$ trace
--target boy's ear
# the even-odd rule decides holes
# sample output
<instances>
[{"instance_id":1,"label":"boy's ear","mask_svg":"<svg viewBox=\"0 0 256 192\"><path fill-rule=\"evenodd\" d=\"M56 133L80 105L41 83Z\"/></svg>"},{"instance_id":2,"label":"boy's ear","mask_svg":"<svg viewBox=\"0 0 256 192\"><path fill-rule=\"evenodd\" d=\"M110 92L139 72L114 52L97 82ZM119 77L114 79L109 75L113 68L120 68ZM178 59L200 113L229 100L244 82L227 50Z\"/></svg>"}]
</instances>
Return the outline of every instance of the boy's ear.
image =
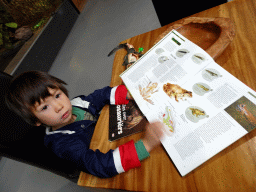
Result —
<instances>
[{"instance_id":1,"label":"boy's ear","mask_svg":"<svg viewBox=\"0 0 256 192\"><path fill-rule=\"evenodd\" d=\"M35 126L41 126L42 124L43 123L37 122L36 122Z\"/></svg>"}]
</instances>

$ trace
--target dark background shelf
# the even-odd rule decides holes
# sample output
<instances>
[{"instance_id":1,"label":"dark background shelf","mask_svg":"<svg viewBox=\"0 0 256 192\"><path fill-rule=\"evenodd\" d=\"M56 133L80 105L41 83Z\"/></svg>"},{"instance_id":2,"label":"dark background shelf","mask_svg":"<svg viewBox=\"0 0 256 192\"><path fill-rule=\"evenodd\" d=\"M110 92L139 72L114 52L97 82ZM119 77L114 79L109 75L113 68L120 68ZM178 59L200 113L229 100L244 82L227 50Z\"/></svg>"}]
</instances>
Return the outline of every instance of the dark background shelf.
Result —
<instances>
[{"instance_id":1,"label":"dark background shelf","mask_svg":"<svg viewBox=\"0 0 256 192\"><path fill-rule=\"evenodd\" d=\"M227 0L221 0L207 1L203 0L187 1L189 0L168 1L152 0L155 9L160 22L162 26L166 25L170 23L189 16L194 14L219 5L227 2Z\"/></svg>"}]
</instances>

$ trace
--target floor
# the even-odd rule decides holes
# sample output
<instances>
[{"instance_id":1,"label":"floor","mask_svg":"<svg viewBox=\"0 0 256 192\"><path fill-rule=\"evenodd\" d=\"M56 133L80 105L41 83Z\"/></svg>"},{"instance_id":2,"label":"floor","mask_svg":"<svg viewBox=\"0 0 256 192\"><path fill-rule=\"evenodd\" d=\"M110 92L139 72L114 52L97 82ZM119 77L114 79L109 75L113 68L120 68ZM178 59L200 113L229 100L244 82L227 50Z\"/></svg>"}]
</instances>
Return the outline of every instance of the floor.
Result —
<instances>
[{"instance_id":1,"label":"floor","mask_svg":"<svg viewBox=\"0 0 256 192\"><path fill-rule=\"evenodd\" d=\"M88 94L93 92L94 90L110 84L113 60L115 56L107 57L108 53L122 41L129 38L149 31L161 27L152 3L151 1L143 0L122 1L114 0L109 0L105 1L101 0L95 1L88 1L83 11L72 30L72 34L68 38L49 72L49 73L57 76L65 81L69 84L67 87L69 91L70 99L78 94Z\"/></svg>"},{"instance_id":2,"label":"floor","mask_svg":"<svg viewBox=\"0 0 256 192\"><path fill-rule=\"evenodd\" d=\"M147 0L131 0L127 1L113 0L88 0L83 10L73 28L68 38L64 44L49 72L49 73L58 77L67 82L70 98L80 94L89 94L94 90L110 84L112 67L114 56L107 57L108 53L122 41L129 38L154 29L161 27L152 2ZM0 192L7 192L72 192L101 191L121 191L119 190L111 190L103 189L85 188L78 186L74 183L64 178L47 171L3 157L0 162Z\"/></svg>"}]
</instances>

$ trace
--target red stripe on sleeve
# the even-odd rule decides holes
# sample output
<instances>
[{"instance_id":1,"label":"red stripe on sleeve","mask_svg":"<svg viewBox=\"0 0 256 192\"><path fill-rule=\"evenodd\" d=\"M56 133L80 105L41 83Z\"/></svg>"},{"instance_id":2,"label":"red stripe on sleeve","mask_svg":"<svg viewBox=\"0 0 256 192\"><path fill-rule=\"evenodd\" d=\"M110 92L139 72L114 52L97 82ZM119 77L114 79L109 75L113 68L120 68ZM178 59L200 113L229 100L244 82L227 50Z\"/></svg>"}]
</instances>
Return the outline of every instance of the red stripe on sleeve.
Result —
<instances>
[{"instance_id":1,"label":"red stripe on sleeve","mask_svg":"<svg viewBox=\"0 0 256 192\"><path fill-rule=\"evenodd\" d=\"M141 164L138 157L136 150L135 145L133 140L130 141L120 146L119 145L119 149L121 160L122 165L124 170L127 171L130 169L141 166Z\"/></svg>"},{"instance_id":2,"label":"red stripe on sleeve","mask_svg":"<svg viewBox=\"0 0 256 192\"><path fill-rule=\"evenodd\" d=\"M127 104L129 103L129 100L126 99L127 94L127 90L125 86L126 85L119 85L116 90L115 97L115 103L116 105Z\"/></svg>"}]
</instances>

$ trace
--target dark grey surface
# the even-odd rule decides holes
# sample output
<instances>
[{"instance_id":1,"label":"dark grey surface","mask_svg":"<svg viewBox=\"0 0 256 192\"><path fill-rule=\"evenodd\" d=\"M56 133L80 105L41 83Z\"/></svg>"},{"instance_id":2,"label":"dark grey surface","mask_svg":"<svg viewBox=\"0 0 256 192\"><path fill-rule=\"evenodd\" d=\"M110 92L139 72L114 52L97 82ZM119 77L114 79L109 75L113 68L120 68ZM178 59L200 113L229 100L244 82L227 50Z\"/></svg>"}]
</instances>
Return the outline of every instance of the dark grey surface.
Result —
<instances>
[{"instance_id":1,"label":"dark grey surface","mask_svg":"<svg viewBox=\"0 0 256 192\"><path fill-rule=\"evenodd\" d=\"M96 89L102 88L104 86L110 85L114 55L108 57L109 52L114 48L122 41L135 36L155 29L161 27L151 0L131 0L127 1L113 0L97 0L95 1L89 1L76 23L72 30L72 33L64 44L49 72L50 74L54 75L68 83L68 87L70 98L82 94L88 95ZM138 49L139 47L134 48Z\"/></svg>"}]
</instances>

